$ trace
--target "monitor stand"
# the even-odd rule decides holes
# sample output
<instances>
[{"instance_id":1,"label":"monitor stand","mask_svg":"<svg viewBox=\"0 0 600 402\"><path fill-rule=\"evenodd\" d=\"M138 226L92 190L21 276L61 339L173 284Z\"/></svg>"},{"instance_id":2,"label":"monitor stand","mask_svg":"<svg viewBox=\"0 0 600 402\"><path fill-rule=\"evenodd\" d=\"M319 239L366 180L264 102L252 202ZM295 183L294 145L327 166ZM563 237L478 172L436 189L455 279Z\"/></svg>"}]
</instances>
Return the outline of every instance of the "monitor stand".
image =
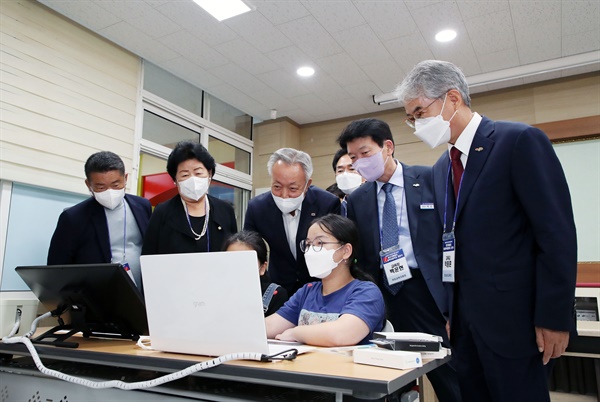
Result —
<instances>
[{"instance_id":1,"label":"monitor stand","mask_svg":"<svg viewBox=\"0 0 600 402\"><path fill-rule=\"evenodd\" d=\"M77 305L70 305L71 315L71 324L65 324L59 314L58 325L31 340L35 344L71 348L78 348L79 342L65 341L74 335L81 332L84 337L98 337L122 339L130 339L136 341L139 339L139 335L118 331L115 325L105 324L90 324L85 321L86 310L85 306Z\"/></svg>"}]
</instances>

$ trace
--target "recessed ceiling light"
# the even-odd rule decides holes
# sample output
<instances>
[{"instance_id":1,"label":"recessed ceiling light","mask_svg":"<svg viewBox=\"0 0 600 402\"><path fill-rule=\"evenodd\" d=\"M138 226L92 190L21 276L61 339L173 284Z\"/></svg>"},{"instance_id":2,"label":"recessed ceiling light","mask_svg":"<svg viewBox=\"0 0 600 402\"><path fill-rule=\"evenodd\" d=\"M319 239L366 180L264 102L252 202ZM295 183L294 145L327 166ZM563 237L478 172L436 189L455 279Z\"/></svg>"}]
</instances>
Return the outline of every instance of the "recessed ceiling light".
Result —
<instances>
[{"instance_id":1,"label":"recessed ceiling light","mask_svg":"<svg viewBox=\"0 0 600 402\"><path fill-rule=\"evenodd\" d=\"M297 73L297 74L303 77L309 77L313 75L315 71L314 68L306 66L305 66L298 68Z\"/></svg>"},{"instance_id":2,"label":"recessed ceiling light","mask_svg":"<svg viewBox=\"0 0 600 402\"><path fill-rule=\"evenodd\" d=\"M456 31L452 30L444 30L439 32L435 35L435 39L439 42L448 42L456 38L457 35Z\"/></svg>"},{"instance_id":3,"label":"recessed ceiling light","mask_svg":"<svg viewBox=\"0 0 600 402\"><path fill-rule=\"evenodd\" d=\"M243 1L239 0L193 0L200 6L219 21L221 21L242 14L251 10Z\"/></svg>"}]
</instances>

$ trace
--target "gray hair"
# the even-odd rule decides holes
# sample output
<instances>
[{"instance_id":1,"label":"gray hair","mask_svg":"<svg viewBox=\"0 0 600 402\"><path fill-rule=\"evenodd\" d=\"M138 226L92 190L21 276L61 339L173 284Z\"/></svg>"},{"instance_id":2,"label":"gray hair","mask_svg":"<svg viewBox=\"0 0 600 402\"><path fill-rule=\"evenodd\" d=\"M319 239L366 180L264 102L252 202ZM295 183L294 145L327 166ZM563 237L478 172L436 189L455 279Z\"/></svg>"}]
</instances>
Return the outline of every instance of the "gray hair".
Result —
<instances>
[{"instance_id":1,"label":"gray hair","mask_svg":"<svg viewBox=\"0 0 600 402\"><path fill-rule=\"evenodd\" d=\"M287 165L292 165L296 163L300 164L305 174L307 182L312 176L313 168L312 161L310 155L302 151L297 150L292 148L281 148L273 153L269 159L267 166L269 176L272 176L272 170L273 166L276 162L281 161Z\"/></svg>"},{"instance_id":2,"label":"gray hair","mask_svg":"<svg viewBox=\"0 0 600 402\"><path fill-rule=\"evenodd\" d=\"M461 70L455 65L449 62L434 60L427 60L421 62L415 66L398 86L395 91L399 101L405 104L422 96L431 99L438 99L451 89L455 89L459 91L465 104L470 108L471 102L467 81L465 76Z\"/></svg>"}]
</instances>

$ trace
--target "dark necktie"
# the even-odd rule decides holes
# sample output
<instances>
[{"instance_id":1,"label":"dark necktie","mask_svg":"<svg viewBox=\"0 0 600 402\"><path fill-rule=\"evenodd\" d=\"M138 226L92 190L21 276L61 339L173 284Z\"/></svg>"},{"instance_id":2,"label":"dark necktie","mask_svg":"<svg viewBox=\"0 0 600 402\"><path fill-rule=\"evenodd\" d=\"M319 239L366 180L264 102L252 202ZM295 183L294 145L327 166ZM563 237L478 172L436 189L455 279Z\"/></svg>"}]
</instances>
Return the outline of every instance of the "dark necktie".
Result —
<instances>
[{"instance_id":1,"label":"dark necktie","mask_svg":"<svg viewBox=\"0 0 600 402\"><path fill-rule=\"evenodd\" d=\"M454 189L455 199L458 197L458 193L462 177L464 172L464 168L460 158L462 154L460 150L453 146L450 151L451 160L452 168Z\"/></svg>"},{"instance_id":2,"label":"dark necktie","mask_svg":"<svg viewBox=\"0 0 600 402\"><path fill-rule=\"evenodd\" d=\"M382 249L384 250L398 244L399 240L399 231L395 199L392 193L393 185L389 183L385 183L382 188L385 193L385 199L382 216ZM383 278L385 287L392 295L396 295L404 282L391 285L388 282L386 273L384 271Z\"/></svg>"},{"instance_id":3,"label":"dark necktie","mask_svg":"<svg viewBox=\"0 0 600 402\"><path fill-rule=\"evenodd\" d=\"M346 199L345 199L341 201L341 210L340 208L341 214L342 216L347 217L347 203Z\"/></svg>"}]
</instances>

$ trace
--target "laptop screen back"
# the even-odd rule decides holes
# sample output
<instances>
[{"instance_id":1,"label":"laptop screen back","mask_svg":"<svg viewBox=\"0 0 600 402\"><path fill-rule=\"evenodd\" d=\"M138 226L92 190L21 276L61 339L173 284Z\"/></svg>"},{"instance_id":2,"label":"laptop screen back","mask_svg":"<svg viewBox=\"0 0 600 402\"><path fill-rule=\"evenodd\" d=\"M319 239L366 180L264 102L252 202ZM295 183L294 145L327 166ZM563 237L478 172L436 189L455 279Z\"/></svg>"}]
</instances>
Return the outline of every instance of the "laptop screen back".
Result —
<instances>
[{"instance_id":1,"label":"laptop screen back","mask_svg":"<svg viewBox=\"0 0 600 402\"><path fill-rule=\"evenodd\" d=\"M213 356L218 356L230 353L247 352L268 353L257 256L254 251L238 251L234 252L215 252L141 256L141 265L150 337L153 348L162 351Z\"/></svg>"}]
</instances>

